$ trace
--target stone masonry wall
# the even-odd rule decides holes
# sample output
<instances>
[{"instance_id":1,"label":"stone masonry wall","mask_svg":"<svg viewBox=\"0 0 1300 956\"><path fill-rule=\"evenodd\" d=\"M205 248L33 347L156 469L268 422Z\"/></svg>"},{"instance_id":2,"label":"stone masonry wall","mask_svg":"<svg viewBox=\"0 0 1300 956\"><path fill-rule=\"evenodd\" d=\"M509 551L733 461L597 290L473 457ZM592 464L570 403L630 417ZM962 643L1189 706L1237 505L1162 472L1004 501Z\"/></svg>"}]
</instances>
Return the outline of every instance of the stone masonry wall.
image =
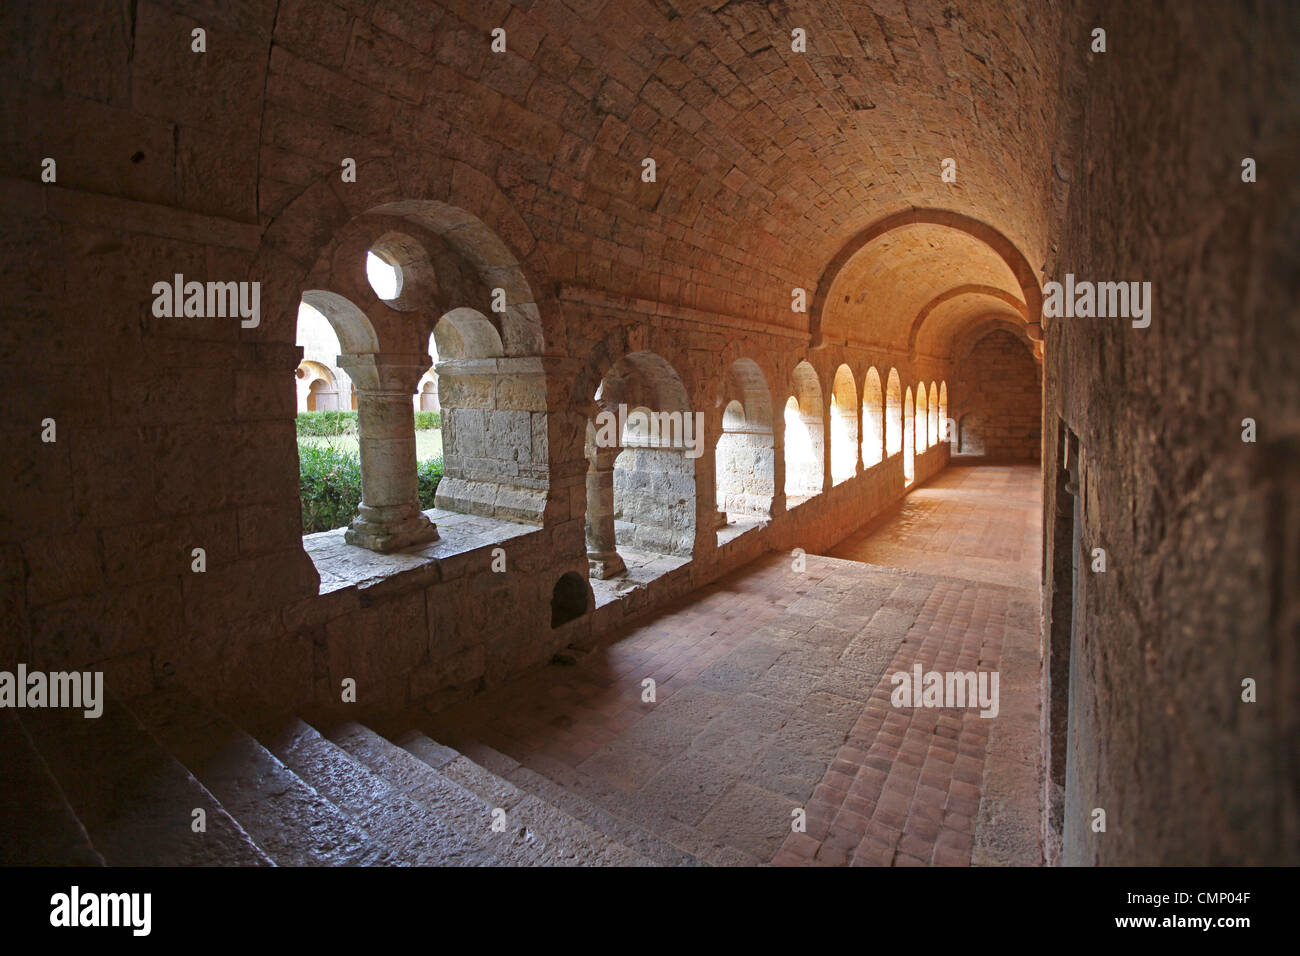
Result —
<instances>
[{"instance_id":1,"label":"stone masonry wall","mask_svg":"<svg viewBox=\"0 0 1300 956\"><path fill-rule=\"evenodd\" d=\"M1300 856L1297 761L1300 624L1300 383L1293 362L1300 344L1295 259L1300 243L1300 108L1300 19L1290 3L1234 4L1103 3L1088 24L1110 26L1111 52L1091 57L1077 83L1087 83L1056 279L1152 281L1154 304L1149 328L1136 328L1123 319L1058 319L1047 329L1045 540L1069 542L1054 502L1067 491L1059 429L1078 435L1084 569L1079 577L1070 646L1068 546L1049 550L1047 712L1059 700L1069 723L1050 729L1051 746L1066 749L1061 862L1068 864L1293 864ZM1106 549L1106 572L1091 571L1093 548ZM1242 182L1246 157L1257 161L1257 182ZM1242 441L1246 417L1257 422L1256 441ZM1254 704L1242 701L1247 678L1259 688ZM1099 807L1107 814L1104 834L1090 826Z\"/></svg>"},{"instance_id":2,"label":"stone masonry wall","mask_svg":"<svg viewBox=\"0 0 1300 956\"><path fill-rule=\"evenodd\" d=\"M963 454L981 455L991 460L1039 460L1042 427L1041 408L1041 370L1028 348L1008 331L995 330L980 339L961 364L954 394L959 399L949 412L957 424L957 451Z\"/></svg>"}]
</instances>

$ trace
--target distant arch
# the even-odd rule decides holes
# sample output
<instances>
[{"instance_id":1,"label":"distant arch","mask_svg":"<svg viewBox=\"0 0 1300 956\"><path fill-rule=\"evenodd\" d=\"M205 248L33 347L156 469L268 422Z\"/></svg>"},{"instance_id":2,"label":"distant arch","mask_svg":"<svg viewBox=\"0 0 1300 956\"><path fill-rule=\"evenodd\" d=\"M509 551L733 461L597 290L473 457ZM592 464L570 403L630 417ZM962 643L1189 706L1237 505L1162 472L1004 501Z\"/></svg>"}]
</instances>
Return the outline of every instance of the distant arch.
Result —
<instances>
[{"instance_id":1,"label":"distant arch","mask_svg":"<svg viewBox=\"0 0 1300 956\"><path fill-rule=\"evenodd\" d=\"M890 370L887 381L886 398L886 454L891 456L902 452L904 447L904 419L903 396L900 376L896 368Z\"/></svg>"},{"instance_id":2,"label":"distant arch","mask_svg":"<svg viewBox=\"0 0 1300 956\"><path fill-rule=\"evenodd\" d=\"M903 459L905 484L911 484L915 477L915 421L914 406L912 390L910 386L906 389L903 413Z\"/></svg>"},{"instance_id":3,"label":"distant arch","mask_svg":"<svg viewBox=\"0 0 1300 956\"><path fill-rule=\"evenodd\" d=\"M940 408L938 387L932 379L928 395L928 425L927 434L929 447L937 444L940 440Z\"/></svg>"},{"instance_id":4,"label":"distant arch","mask_svg":"<svg viewBox=\"0 0 1300 956\"><path fill-rule=\"evenodd\" d=\"M862 418L862 460L865 467L872 467L884 459L884 399L880 376L875 367L869 367L863 389Z\"/></svg>"},{"instance_id":5,"label":"distant arch","mask_svg":"<svg viewBox=\"0 0 1300 956\"><path fill-rule=\"evenodd\" d=\"M854 256L871 242L893 230L918 225L942 226L963 232L988 246L1009 268L1022 292L1024 311L1032 338L1041 338L1042 295L1033 267L1025 256L1008 237L993 227L972 217L950 210L930 208L909 208L882 218L864 228L849 239L827 265L819 278L809 311L810 347L820 347L824 342L822 324L829 293L837 277Z\"/></svg>"},{"instance_id":6,"label":"distant arch","mask_svg":"<svg viewBox=\"0 0 1300 956\"><path fill-rule=\"evenodd\" d=\"M855 476L859 456L858 433L858 404L857 391L852 372L846 364L841 364L836 371L832 387L831 418L831 475L833 484L838 484Z\"/></svg>"}]
</instances>

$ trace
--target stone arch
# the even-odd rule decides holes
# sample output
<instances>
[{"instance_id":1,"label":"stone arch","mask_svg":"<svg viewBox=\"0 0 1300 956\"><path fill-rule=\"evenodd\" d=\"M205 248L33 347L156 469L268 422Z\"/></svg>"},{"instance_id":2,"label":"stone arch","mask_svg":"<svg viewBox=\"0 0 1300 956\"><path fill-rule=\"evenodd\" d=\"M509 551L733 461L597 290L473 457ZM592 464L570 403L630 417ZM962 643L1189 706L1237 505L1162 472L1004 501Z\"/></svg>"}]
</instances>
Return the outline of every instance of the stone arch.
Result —
<instances>
[{"instance_id":1,"label":"stone arch","mask_svg":"<svg viewBox=\"0 0 1300 956\"><path fill-rule=\"evenodd\" d=\"M439 318L432 332L439 359L491 359L503 357L504 351L502 340L496 328L481 312L469 307L460 307L449 311Z\"/></svg>"},{"instance_id":2,"label":"stone arch","mask_svg":"<svg viewBox=\"0 0 1300 956\"><path fill-rule=\"evenodd\" d=\"M928 208L910 208L881 218L852 236L826 266L819 279L809 312L810 346L817 349L825 343L824 322L832 286L851 260L869 244L893 231L920 225L943 227L967 235L990 249L1008 268L1021 292L1023 311L1031 338L1041 338L1042 295L1034 269L1025 256L1008 237L993 227L977 219L951 210Z\"/></svg>"},{"instance_id":3,"label":"stone arch","mask_svg":"<svg viewBox=\"0 0 1300 956\"><path fill-rule=\"evenodd\" d=\"M930 446L928 426L928 396L924 382L918 382L916 396L915 423L916 427L915 436L915 447L918 454Z\"/></svg>"},{"instance_id":4,"label":"stone arch","mask_svg":"<svg viewBox=\"0 0 1300 956\"><path fill-rule=\"evenodd\" d=\"M770 391L761 369L752 359L740 358L731 363L724 381L722 426L715 448L715 482L718 510L730 514L770 516L775 489L775 439Z\"/></svg>"},{"instance_id":5,"label":"stone arch","mask_svg":"<svg viewBox=\"0 0 1300 956\"><path fill-rule=\"evenodd\" d=\"M787 400L784 411L786 497L803 500L820 493L824 486L825 453L824 446L824 416L821 386L816 373L811 364L805 360L798 363L791 375L792 394Z\"/></svg>"},{"instance_id":6,"label":"stone arch","mask_svg":"<svg viewBox=\"0 0 1300 956\"><path fill-rule=\"evenodd\" d=\"M436 369L443 426L443 475L434 498L437 508L540 524L549 490L549 457L545 438L548 407L544 368L536 359L545 344L536 300L520 263L503 240L472 212L437 199L397 199L354 208L315 260L303 300L323 313L337 332L343 354L339 362L356 386L361 429L363 492L367 482L384 501L382 506L363 500L361 524L354 521L348 541L378 550L392 550L435 537L437 531L417 512L413 412L428 368L425 343L431 331L440 357ZM399 288L381 300L366 276L366 262L373 252L399 272ZM411 480L396 474L410 464Z\"/></svg>"},{"instance_id":7,"label":"stone arch","mask_svg":"<svg viewBox=\"0 0 1300 956\"><path fill-rule=\"evenodd\" d=\"M830 424L831 444L830 453L832 483L838 484L856 475L859 457L858 430L858 394L853 375L847 364L840 364L836 370L832 386L831 417Z\"/></svg>"},{"instance_id":8,"label":"stone arch","mask_svg":"<svg viewBox=\"0 0 1300 956\"><path fill-rule=\"evenodd\" d=\"M318 376L311 378L308 384L306 394L306 411L331 411L338 410L338 392L331 378Z\"/></svg>"},{"instance_id":9,"label":"stone arch","mask_svg":"<svg viewBox=\"0 0 1300 956\"><path fill-rule=\"evenodd\" d=\"M903 460L905 484L909 485L915 480L915 455L916 451L915 420L915 414L912 390L910 386L905 390L905 396L903 408Z\"/></svg>"},{"instance_id":10,"label":"stone arch","mask_svg":"<svg viewBox=\"0 0 1300 956\"><path fill-rule=\"evenodd\" d=\"M932 446L939 443L940 438L940 408L938 386L932 379L928 394L928 445Z\"/></svg>"},{"instance_id":11,"label":"stone arch","mask_svg":"<svg viewBox=\"0 0 1300 956\"><path fill-rule=\"evenodd\" d=\"M862 418L862 459L864 467L870 467L882 462L884 455L884 395L878 370L874 366L868 368L863 387Z\"/></svg>"},{"instance_id":12,"label":"stone arch","mask_svg":"<svg viewBox=\"0 0 1300 956\"><path fill-rule=\"evenodd\" d=\"M891 368L888 376L885 401L886 439L886 455L892 456L904 450L904 411L902 397L901 379L896 368Z\"/></svg>"},{"instance_id":13,"label":"stone arch","mask_svg":"<svg viewBox=\"0 0 1300 956\"><path fill-rule=\"evenodd\" d=\"M1022 328L1029 324L1030 318L1026 304L1015 296L994 286L967 283L959 285L944 291L925 304L912 322L908 335L907 347L910 358L915 361L918 355L918 348L923 329L927 326L927 321L942 312L942 307L962 298L982 297L992 301L989 305L1000 308L998 314L1005 316L1008 321L1016 321L1012 315L1000 306L1009 306L1019 318L1018 324L1022 324Z\"/></svg>"},{"instance_id":14,"label":"stone arch","mask_svg":"<svg viewBox=\"0 0 1300 956\"><path fill-rule=\"evenodd\" d=\"M425 152L407 151L397 155L359 160L357 180L344 189L336 188L337 171L327 173L310 183L278 212L264 236L251 275L262 282L264 310L258 337L283 339L292 322L290 306L319 264L321 253L336 244L356 221L366 215L397 218L443 239L482 276L487 288L503 288L508 294L501 332L507 355L540 355L545 351L546 329L562 340L563 323L553 294L529 282L527 275L552 275L545 248L537 243L527 225L492 179L463 162Z\"/></svg>"},{"instance_id":15,"label":"stone arch","mask_svg":"<svg viewBox=\"0 0 1300 956\"><path fill-rule=\"evenodd\" d=\"M586 454L588 462L586 526L589 563L592 576L605 579L623 572L624 563L618 552L620 548L684 557L693 555L696 525L696 472L692 455L695 424L687 389L673 365L656 353L640 349L623 356L606 370L589 406L596 409L594 421L588 421Z\"/></svg>"},{"instance_id":16,"label":"stone arch","mask_svg":"<svg viewBox=\"0 0 1300 956\"><path fill-rule=\"evenodd\" d=\"M939 404L941 439L946 442L951 442L953 438L953 430L950 425L948 402L948 394L946 380L940 382L940 399Z\"/></svg>"},{"instance_id":17,"label":"stone arch","mask_svg":"<svg viewBox=\"0 0 1300 956\"><path fill-rule=\"evenodd\" d=\"M378 334L370 319L363 310L348 298L338 293L322 289L309 289L300 294L300 301L305 302L325 317L337 336L343 353L355 355L368 355L377 353L380 349Z\"/></svg>"}]
</instances>

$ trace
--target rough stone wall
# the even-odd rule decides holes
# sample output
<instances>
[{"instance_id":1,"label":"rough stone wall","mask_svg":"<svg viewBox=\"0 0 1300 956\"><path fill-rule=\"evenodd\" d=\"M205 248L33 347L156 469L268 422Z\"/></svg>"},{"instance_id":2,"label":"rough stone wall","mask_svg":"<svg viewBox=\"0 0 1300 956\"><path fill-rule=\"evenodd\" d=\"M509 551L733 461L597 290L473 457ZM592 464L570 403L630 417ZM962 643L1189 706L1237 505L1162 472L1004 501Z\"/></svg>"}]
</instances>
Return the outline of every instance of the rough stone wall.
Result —
<instances>
[{"instance_id":1,"label":"rough stone wall","mask_svg":"<svg viewBox=\"0 0 1300 956\"><path fill-rule=\"evenodd\" d=\"M774 493L774 437L771 431L740 431L726 431L719 439L717 455L718 508L724 511L764 515L769 514Z\"/></svg>"},{"instance_id":2,"label":"rough stone wall","mask_svg":"<svg viewBox=\"0 0 1300 956\"><path fill-rule=\"evenodd\" d=\"M689 556L694 546L696 507L694 462L680 450L644 447L630 447L621 452L616 460L613 477L614 507L618 544L638 550Z\"/></svg>"},{"instance_id":3,"label":"rough stone wall","mask_svg":"<svg viewBox=\"0 0 1300 956\"><path fill-rule=\"evenodd\" d=\"M1048 702L1068 702L1069 724L1050 741L1067 746L1062 861L1071 864L1294 864L1300 860L1297 765L1300 611L1300 380L1293 365L1300 345L1295 258L1300 242L1300 59L1300 18L1290 3L1230 4L1157 2L1090 7L1079 45L1093 26L1109 27L1110 52L1091 55L1078 82L1086 83L1056 278L1152 281L1155 305L1148 329L1120 319L1058 319L1047 329L1046 539L1048 543ZM1059 573L1068 556L1055 503L1067 476L1060 471L1059 420L1078 436L1084 570L1079 577L1072 647L1051 615L1067 613L1068 577ZM1242 182L1242 159L1258 163L1258 182ZM1258 441L1242 442L1244 417L1258 422ZM1106 572L1090 571L1094 547L1107 552ZM1257 703L1241 701L1245 678L1258 682ZM1106 810L1106 832L1092 831L1095 808Z\"/></svg>"},{"instance_id":4,"label":"rough stone wall","mask_svg":"<svg viewBox=\"0 0 1300 956\"><path fill-rule=\"evenodd\" d=\"M1008 331L995 330L980 339L960 364L953 394L960 400L949 412L957 424L957 451L962 454L979 455L991 460L1038 460L1040 455L1042 424L1042 397L1041 370L1028 348Z\"/></svg>"}]
</instances>

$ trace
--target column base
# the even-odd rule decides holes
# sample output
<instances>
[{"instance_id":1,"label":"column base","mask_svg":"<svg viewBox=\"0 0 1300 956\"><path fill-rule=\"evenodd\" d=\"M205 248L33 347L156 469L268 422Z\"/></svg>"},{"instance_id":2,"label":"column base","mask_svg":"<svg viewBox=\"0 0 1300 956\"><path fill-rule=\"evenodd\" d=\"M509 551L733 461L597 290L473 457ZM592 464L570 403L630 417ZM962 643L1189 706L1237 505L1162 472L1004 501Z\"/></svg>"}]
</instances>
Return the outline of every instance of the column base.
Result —
<instances>
[{"instance_id":1,"label":"column base","mask_svg":"<svg viewBox=\"0 0 1300 956\"><path fill-rule=\"evenodd\" d=\"M345 533L345 540L348 544L381 553L388 553L428 543L439 539L436 524L418 510L407 508L395 509L377 508L361 505L358 514L349 525Z\"/></svg>"},{"instance_id":2,"label":"column base","mask_svg":"<svg viewBox=\"0 0 1300 956\"><path fill-rule=\"evenodd\" d=\"M624 561L616 551L608 551L606 552L588 552L589 577L601 580L607 580L626 573L627 569Z\"/></svg>"}]
</instances>

